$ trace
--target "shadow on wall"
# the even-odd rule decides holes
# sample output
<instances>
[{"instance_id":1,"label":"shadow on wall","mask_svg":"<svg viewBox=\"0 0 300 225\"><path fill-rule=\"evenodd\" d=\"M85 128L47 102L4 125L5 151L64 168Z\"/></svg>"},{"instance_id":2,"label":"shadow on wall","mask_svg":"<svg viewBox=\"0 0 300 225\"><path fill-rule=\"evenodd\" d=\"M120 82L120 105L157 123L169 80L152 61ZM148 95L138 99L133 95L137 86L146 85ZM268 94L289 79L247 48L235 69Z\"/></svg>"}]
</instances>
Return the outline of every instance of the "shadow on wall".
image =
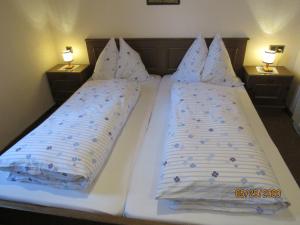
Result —
<instances>
[{"instance_id":1,"label":"shadow on wall","mask_svg":"<svg viewBox=\"0 0 300 225\"><path fill-rule=\"evenodd\" d=\"M270 34L274 34L280 31L295 17L298 12L300 8L300 0L246 0L250 8L252 13L263 32Z\"/></svg>"},{"instance_id":2,"label":"shadow on wall","mask_svg":"<svg viewBox=\"0 0 300 225\"><path fill-rule=\"evenodd\" d=\"M38 29L42 29L46 26L50 24L58 30L62 31L64 33L69 33L72 31L77 20L79 7L79 0L63 0L65 1L57 0L13 0L15 4L24 14L28 20L34 27Z\"/></svg>"}]
</instances>

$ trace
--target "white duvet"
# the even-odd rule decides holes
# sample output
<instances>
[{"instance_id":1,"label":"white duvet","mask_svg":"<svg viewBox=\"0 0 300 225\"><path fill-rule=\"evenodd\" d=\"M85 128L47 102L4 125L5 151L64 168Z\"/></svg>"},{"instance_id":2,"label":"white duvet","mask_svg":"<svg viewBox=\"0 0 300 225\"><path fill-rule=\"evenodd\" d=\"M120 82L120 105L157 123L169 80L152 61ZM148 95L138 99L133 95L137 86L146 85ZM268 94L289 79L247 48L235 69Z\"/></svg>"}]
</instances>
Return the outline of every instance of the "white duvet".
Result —
<instances>
[{"instance_id":1,"label":"white duvet","mask_svg":"<svg viewBox=\"0 0 300 225\"><path fill-rule=\"evenodd\" d=\"M232 88L218 86L200 83L177 83L172 86L171 112L162 165L160 181L157 190L157 198L169 200L173 209L182 210L197 210L206 209L219 211L256 213L263 214L272 214L282 208L286 208L289 204L284 198L270 165L266 159L258 144L246 119Z\"/></svg>"},{"instance_id":2,"label":"white duvet","mask_svg":"<svg viewBox=\"0 0 300 225\"><path fill-rule=\"evenodd\" d=\"M73 189L84 189L89 187L93 182L105 164L113 148L115 142L128 118L138 99L140 91L138 84L135 82L123 80L111 80L103 81L96 80L86 82L74 95L44 122L13 146L0 157L0 170L11 172L8 178L13 181L18 181L50 185L62 188Z\"/></svg>"}]
</instances>

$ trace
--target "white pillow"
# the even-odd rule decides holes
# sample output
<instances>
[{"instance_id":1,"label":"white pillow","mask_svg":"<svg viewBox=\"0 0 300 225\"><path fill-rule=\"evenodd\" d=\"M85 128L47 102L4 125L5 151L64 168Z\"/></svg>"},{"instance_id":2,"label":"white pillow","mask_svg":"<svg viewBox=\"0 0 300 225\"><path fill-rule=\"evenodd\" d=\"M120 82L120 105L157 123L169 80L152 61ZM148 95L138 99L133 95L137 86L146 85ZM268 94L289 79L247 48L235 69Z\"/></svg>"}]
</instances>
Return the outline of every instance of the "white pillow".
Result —
<instances>
[{"instance_id":1,"label":"white pillow","mask_svg":"<svg viewBox=\"0 0 300 225\"><path fill-rule=\"evenodd\" d=\"M243 84L240 80L236 75L233 69L228 52L227 51L222 39L219 35L216 35L213 40L210 46L204 69L201 76L201 81L213 84L225 86L235 87L243 85Z\"/></svg>"},{"instance_id":2,"label":"white pillow","mask_svg":"<svg viewBox=\"0 0 300 225\"><path fill-rule=\"evenodd\" d=\"M177 71L173 74L173 78L177 80L177 81L194 82L199 82L200 80L200 75L204 67L205 61L206 60L208 51L207 46L204 39L201 35L199 35L188 50L178 67Z\"/></svg>"},{"instance_id":3,"label":"white pillow","mask_svg":"<svg viewBox=\"0 0 300 225\"><path fill-rule=\"evenodd\" d=\"M119 39L120 43L120 49L117 68L116 77L117 78L141 81L145 81L149 76L148 72L147 72L143 63L138 53L134 50L121 38Z\"/></svg>"},{"instance_id":4,"label":"white pillow","mask_svg":"<svg viewBox=\"0 0 300 225\"><path fill-rule=\"evenodd\" d=\"M102 51L100 55L97 60L92 78L92 79L97 80L105 80L114 79L117 67L118 53L118 51L114 38L111 38L108 42L104 49Z\"/></svg>"}]
</instances>

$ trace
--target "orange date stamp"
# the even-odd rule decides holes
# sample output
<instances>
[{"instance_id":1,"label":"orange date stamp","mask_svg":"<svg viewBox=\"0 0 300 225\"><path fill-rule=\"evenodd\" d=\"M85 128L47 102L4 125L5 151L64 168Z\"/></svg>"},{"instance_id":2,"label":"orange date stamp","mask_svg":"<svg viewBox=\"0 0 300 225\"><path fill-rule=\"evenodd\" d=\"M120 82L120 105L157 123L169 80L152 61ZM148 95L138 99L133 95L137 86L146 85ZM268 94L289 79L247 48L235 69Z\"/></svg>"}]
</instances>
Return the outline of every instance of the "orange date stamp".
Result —
<instances>
[{"instance_id":1,"label":"orange date stamp","mask_svg":"<svg viewBox=\"0 0 300 225\"><path fill-rule=\"evenodd\" d=\"M238 188L234 190L236 199L237 198L280 198L281 196L281 190L279 189L248 189Z\"/></svg>"}]
</instances>

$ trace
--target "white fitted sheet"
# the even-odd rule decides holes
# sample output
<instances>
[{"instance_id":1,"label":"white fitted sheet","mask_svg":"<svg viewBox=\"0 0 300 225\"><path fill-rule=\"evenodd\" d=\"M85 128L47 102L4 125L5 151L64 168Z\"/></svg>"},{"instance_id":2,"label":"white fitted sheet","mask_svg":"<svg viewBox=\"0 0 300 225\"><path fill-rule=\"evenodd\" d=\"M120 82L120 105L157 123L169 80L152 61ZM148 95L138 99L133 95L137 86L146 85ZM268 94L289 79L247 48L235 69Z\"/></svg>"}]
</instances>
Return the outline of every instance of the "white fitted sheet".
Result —
<instances>
[{"instance_id":1,"label":"white fitted sheet","mask_svg":"<svg viewBox=\"0 0 300 225\"><path fill-rule=\"evenodd\" d=\"M271 216L240 214L232 214L208 211L190 212L177 212L169 209L166 201L158 200L155 199L155 192L158 180L160 164L160 158L162 154L164 139L167 128L166 124L169 116L170 100L170 90L172 82L169 76L165 76L161 82L159 91L156 99L156 103L152 113L152 118L142 146L137 157L136 164L134 168L131 183L126 201L125 214L127 217L147 220L172 222L174 223L205 224L209 225L226 224L230 225L241 224L257 225L261 224L265 225L272 224L283 224L287 225L294 224L300 225L300 190L298 186L282 158L278 150L269 136L252 103L248 95L243 87L237 89L245 113L251 124L251 126L258 141L265 153L271 165L285 195L292 204L289 208Z\"/></svg>"},{"instance_id":2,"label":"white fitted sheet","mask_svg":"<svg viewBox=\"0 0 300 225\"><path fill-rule=\"evenodd\" d=\"M141 83L141 95L136 105L128 119L123 129L121 134L118 138L111 155L106 165L100 174L90 192L86 193L78 191L58 189L40 185L11 182L6 180L8 173L4 172L0 172L0 199L20 202L31 203L40 205L58 207L98 213L105 213L113 215L122 215L125 205L126 196L130 179L133 161L146 132L160 81L160 77L154 75L148 81Z\"/></svg>"}]
</instances>

